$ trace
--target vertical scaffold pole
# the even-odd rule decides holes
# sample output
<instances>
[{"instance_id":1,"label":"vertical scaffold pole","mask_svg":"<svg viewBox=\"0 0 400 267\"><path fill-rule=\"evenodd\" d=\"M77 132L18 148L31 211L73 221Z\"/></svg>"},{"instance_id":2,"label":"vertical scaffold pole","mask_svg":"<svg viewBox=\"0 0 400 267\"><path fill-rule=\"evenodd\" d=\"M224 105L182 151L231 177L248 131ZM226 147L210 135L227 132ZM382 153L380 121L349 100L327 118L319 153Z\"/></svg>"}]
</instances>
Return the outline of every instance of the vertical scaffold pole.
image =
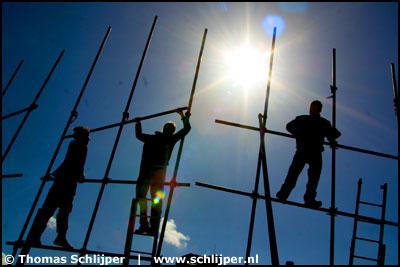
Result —
<instances>
[{"instance_id":1,"label":"vertical scaffold pole","mask_svg":"<svg viewBox=\"0 0 400 267\"><path fill-rule=\"evenodd\" d=\"M246 259L250 256L255 217L256 207L257 203L260 174L260 167L263 171L263 177L267 222L269 241L271 260L271 265L279 265L279 257L278 253L272 206L269 182L269 177L265 149L265 131L260 131L260 145L255 184L253 192L253 198L250 222L246 252ZM269 99L271 83L273 62L275 49L276 33L276 27L273 28L273 36L270 57L268 78L265 102L264 105L264 113L259 115L259 119L260 129L265 129L267 120Z\"/></svg>"},{"instance_id":2,"label":"vertical scaffold pole","mask_svg":"<svg viewBox=\"0 0 400 267\"><path fill-rule=\"evenodd\" d=\"M49 177L54 163L63 142L66 134L69 128L72 123L78 116L77 109L81 100L94 69L102 51L106 41L111 31L111 27L109 26L100 46L98 50L94 60L87 75L78 97L77 98L64 129L60 137L59 141L50 161L44 177ZM23 239L24 235L34 211L39 200L41 194L48 179L43 179L39 189L35 197L34 201L26 219L20 234L17 242L13 249L13 256L15 257L19 245ZM21 254L25 255L25 254L29 253L30 247L26 246L21 250Z\"/></svg>"},{"instance_id":3,"label":"vertical scaffold pole","mask_svg":"<svg viewBox=\"0 0 400 267\"><path fill-rule=\"evenodd\" d=\"M34 108L31 108L26 111L25 115L21 121L16 131L13 135L11 139L2 156L2 163L4 162L14 143L24 125ZM62 50L52 67L45 80L41 86L39 90L35 96L30 106L30 107L34 107L39 99L46 86L52 75L62 58L64 53L64 50Z\"/></svg>"},{"instance_id":4,"label":"vertical scaffold pole","mask_svg":"<svg viewBox=\"0 0 400 267\"><path fill-rule=\"evenodd\" d=\"M331 146L332 150L332 155L331 178L331 203L330 212L331 210L330 217L330 260L329 258L330 265L334 265L334 256L335 234L335 216L334 212L335 208L335 201L336 169L336 142L332 142ZM332 83L331 87L332 99L332 124L333 128L336 128L336 93L337 89L336 84L336 50L337 49L333 48L332 59Z\"/></svg>"},{"instance_id":5,"label":"vertical scaffold pole","mask_svg":"<svg viewBox=\"0 0 400 267\"><path fill-rule=\"evenodd\" d=\"M18 65L16 69L14 71L12 75L6 85L2 91L2 97L3 97L9 88L14 79L20 68L24 62L24 60L21 60Z\"/></svg>"},{"instance_id":6,"label":"vertical scaffold pole","mask_svg":"<svg viewBox=\"0 0 400 267\"><path fill-rule=\"evenodd\" d=\"M156 252L156 256L160 256L162 248L166 226L168 219L171 204L175 186L182 152L184 141L184 137L180 142L176 161L174 169L173 176L171 180L171 184L168 196L167 204L161 229ZM190 113L191 111L193 101L199 72L205 43L208 30L209 29L205 29L203 36L200 50L198 58L193 82L190 96L188 106L187 112ZM153 254L154 252L154 248L153 246Z\"/></svg>"},{"instance_id":7,"label":"vertical scaffold pole","mask_svg":"<svg viewBox=\"0 0 400 267\"><path fill-rule=\"evenodd\" d=\"M394 101L394 106L395 114L397 118L397 125L398 131L399 133L400 125L400 115L399 117L400 109L400 100L398 95L398 91L396 79L396 74L395 67L394 63L391 63L391 71L392 81ZM398 142L397 155L397 167L398 173L397 177L399 177L400 173L400 143L399 138L397 138ZM400 206L400 200L398 197L398 206ZM399 192L399 188L397 188L397 196ZM398 238L400 238L400 232L398 232ZM397 181L397 185L398 183L400 181ZM400 261L398 261L399 265Z\"/></svg>"},{"instance_id":8,"label":"vertical scaffold pole","mask_svg":"<svg viewBox=\"0 0 400 267\"><path fill-rule=\"evenodd\" d=\"M130 107L133 96L140 74L145 58L147 51L149 47L150 43L158 17L156 15L152 24L150 32L148 36L144 51L143 51L142 55L136 74L125 108L122 115L121 122L119 126L118 131L108 162L103 179L103 180L96 202L95 207L93 211L82 247L82 251L85 251L87 247L91 234L97 214L99 207L105 188L106 184L109 179L109 175L112 165L115 154L117 149L124 125L124 122L128 120L129 116L128 112Z\"/></svg>"}]
</instances>

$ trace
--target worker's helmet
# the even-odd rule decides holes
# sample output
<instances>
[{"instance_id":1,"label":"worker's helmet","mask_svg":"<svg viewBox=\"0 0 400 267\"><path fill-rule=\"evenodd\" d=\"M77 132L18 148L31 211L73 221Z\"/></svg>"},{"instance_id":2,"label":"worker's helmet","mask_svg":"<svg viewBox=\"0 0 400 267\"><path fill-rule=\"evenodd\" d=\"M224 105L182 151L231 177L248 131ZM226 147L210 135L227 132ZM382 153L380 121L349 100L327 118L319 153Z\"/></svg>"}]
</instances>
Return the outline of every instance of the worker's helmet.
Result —
<instances>
[{"instance_id":1,"label":"worker's helmet","mask_svg":"<svg viewBox=\"0 0 400 267\"><path fill-rule=\"evenodd\" d=\"M165 123L163 129L163 133L166 134L171 135L175 132L176 128L176 126L175 122L171 121L169 121Z\"/></svg>"},{"instance_id":2,"label":"worker's helmet","mask_svg":"<svg viewBox=\"0 0 400 267\"><path fill-rule=\"evenodd\" d=\"M75 139L84 138L88 138L90 130L89 129L89 128L82 126L78 126L73 129L73 132L74 130L73 136Z\"/></svg>"}]
</instances>

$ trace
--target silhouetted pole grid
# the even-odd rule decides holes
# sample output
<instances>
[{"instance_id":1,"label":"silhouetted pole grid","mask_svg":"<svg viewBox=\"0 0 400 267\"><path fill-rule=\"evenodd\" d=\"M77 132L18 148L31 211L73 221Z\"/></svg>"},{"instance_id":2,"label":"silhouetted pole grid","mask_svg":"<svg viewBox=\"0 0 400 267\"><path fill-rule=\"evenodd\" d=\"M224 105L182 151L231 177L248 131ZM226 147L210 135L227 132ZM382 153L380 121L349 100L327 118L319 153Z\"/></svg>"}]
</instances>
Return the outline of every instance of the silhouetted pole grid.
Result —
<instances>
[{"instance_id":1,"label":"silhouetted pole grid","mask_svg":"<svg viewBox=\"0 0 400 267\"><path fill-rule=\"evenodd\" d=\"M174 169L173 176L171 180L171 184L168 196L168 198L163 221L161 229L159 239L157 236L158 232L157 231L155 241L158 238L158 247L156 242L153 243L153 256L156 250L155 256L160 256L161 252L167 223L173 195L177 178L179 166L185 138L183 137L180 142ZM192 85L191 92L187 108L187 112L190 113L191 111L199 72L204 48L208 30L207 27L204 31L200 50L197 62L194 79ZM157 248L154 247L157 246Z\"/></svg>"},{"instance_id":2,"label":"silhouetted pole grid","mask_svg":"<svg viewBox=\"0 0 400 267\"><path fill-rule=\"evenodd\" d=\"M73 121L77 118L78 114L77 109L79 105L95 67L98 60L102 51L106 41L111 31L111 27L109 26L104 36L100 46L90 68L83 85L77 98L64 129L60 137L59 141L51 159L48 167L44 176L45 177L50 177L51 170L64 140L64 138ZM15 256L17 252L18 245L20 245L23 239L24 235L42 192L47 181L47 179L43 180L37 193L24 225L22 230L16 243L14 246L13 253L12 255ZM30 248L29 244L24 246L20 253L23 255L25 255L29 253ZM27 236L30 236L29 232Z\"/></svg>"},{"instance_id":3,"label":"silhouetted pole grid","mask_svg":"<svg viewBox=\"0 0 400 267\"><path fill-rule=\"evenodd\" d=\"M53 73L60 61L64 53L63 49L53 65L44 82L35 96L30 106L26 111L26 113L12 137L2 156L2 163L4 162L12 147L21 130L28 118L32 111L36 108L37 104L36 104L45 88Z\"/></svg>"},{"instance_id":4,"label":"silhouetted pole grid","mask_svg":"<svg viewBox=\"0 0 400 267\"><path fill-rule=\"evenodd\" d=\"M308 207L299 203L288 201L281 201L270 197L260 196L257 191L258 190L258 186L250 193L232 189L212 185L198 182L196 182L196 185L213 189L248 196L254 199L256 198L269 199L273 201L294 206L317 210L325 212L331 216L330 263L332 266L334 262L334 216L339 215L349 217L353 217L356 215L346 212L338 211L334 204L328 209L326 208L316 208ZM328 142L324 142L325 145L330 145L332 149L332 158L333 162L332 166L335 166L336 155L335 150L338 148L381 157L398 160L398 156L388 154L365 149L339 144L335 141L334 143ZM216 123L243 128L290 138L296 138L290 134L269 130L264 127L255 127L231 122L220 120L215 120ZM333 48L333 63L331 92L332 92L333 106L332 121L333 125L336 129L336 89L337 91L336 82L336 50ZM378 220L374 218L365 216L359 216L361 221L366 221L377 224L386 224L398 227L398 223L389 221ZM335 169L332 172L332 196L333 200L332 203L334 203L335 193ZM260 169L260 162L257 166L257 175L259 175ZM392 65L392 73L394 73L394 68ZM393 92L397 92L396 87ZM252 231L252 228L248 231ZM393 78L394 82L395 78Z\"/></svg>"},{"instance_id":5,"label":"silhouetted pole grid","mask_svg":"<svg viewBox=\"0 0 400 267\"><path fill-rule=\"evenodd\" d=\"M249 197L252 198L254 197L254 193L252 193L240 190L219 186L206 183L199 182L195 182L195 185L215 190L226 192ZM292 206L308 209L317 211L322 212L330 216L330 208L319 208L307 206L304 204L287 200L283 201L276 198L270 197L271 201L287 205ZM383 224L386 225L396 227L398 228L399 226L398 222L391 221L378 219L368 216L358 215L359 221L361 221L379 225ZM338 210L337 208L334 212L336 215L351 218L355 218L355 214ZM265 196L261 195L255 196L259 199L265 199Z\"/></svg>"},{"instance_id":6,"label":"silhouetted pole grid","mask_svg":"<svg viewBox=\"0 0 400 267\"><path fill-rule=\"evenodd\" d=\"M335 217L334 210L336 209L335 205L336 183L336 141L331 142L331 150L332 154L331 159L332 160L331 167L331 208L330 206L331 211L330 224L330 254L329 259L330 265L334 265L334 255L335 233ZM337 89L336 84L336 50L337 49L333 48L332 55L332 84L330 87L332 95L332 127L336 130L336 93Z\"/></svg>"},{"instance_id":7,"label":"silhouetted pole grid","mask_svg":"<svg viewBox=\"0 0 400 267\"><path fill-rule=\"evenodd\" d=\"M268 171L265 148L265 132L260 130L260 142L258 159L255 182L252 198L252 205L246 251L246 258L250 257L251 250L256 211L258 191L260 176L260 172L262 167L264 182L263 180L265 194L267 197L265 200L267 223L269 239L269 243L271 258L271 265L279 265L279 259L277 247L276 237L273 214L272 205L270 198L269 176ZM268 110L269 99L272 73L273 61L275 49L276 31L276 27L274 27L271 51L270 56L268 79L264 109L264 113L258 115L259 122L259 126L261 129L265 129L266 125Z\"/></svg>"},{"instance_id":8,"label":"silhouetted pole grid","mask_svg":"<svg viewBox=\"0 0 400 267\"><path fill-rule=\"evenodd\" d=\"M124 122L128 120L129 116L128 112L132 101L133 96L140 74L145 58L147 51L149 47L150 43L158 17L155 15L146 43L136 74L125 108L122 114L121 123L118 127L118 131L114 143L107 165L104 175L103 180L96 202L95 207L93 211L85 237L81 251L86 251L87 247L91 234L97 214L99 207L106 185L109 180L109 175L117 148L119 143L120 138L124 126Z\"/></svg>"},{"instance_id":9,"label":"silhouetted pole grid","mask_svg":"<svg viewBox=\"0 0 400 267\"><path fill-rule=\"evenodd\" d=\"M145 120L151 119L157 117L166 115L174 113L181 111L187 110L187 107L179 107L181 108L177 108L162 112L135 118L133 119L122 122L110 124L95 128L91 128L89 132L90 133L99 132L105 130L111 129L117 127L118 127L123 124L126 125L126 124L130 124ZM74 136L71 134L66 136L64 137L66 138L71 138Z\"/></svg>"},{"instance_id":10,"label":"silhouetted pole grid","mask_svg":"<svg viewBox=\"0 0 400 267\"><path fill-rule=\"evenodd\" d=\"M17 173L15 174L3 174L1 175L2 179L5 178L18 178L23 176L23 174L21 173Z\"/></svg>"},{"instance_id":11,"label":"silhouetted pole grid","mask_svg":"<svg viewBox=\"0 0 400 267\"><path fill-rule=\"evenodd\" d=\"M34 110L34 109L38 108L38 105L36 104L34 104L30 106L14 112L12 112L1 117L1 120L5 120L6 119L11 118L18 115L28 111Z\"/></svg>"},{"instance_id":12,"label":"silhouetted pole grid","mask_svg":"<svg viewBox=\"0 0 400 267\"><path fill-rule=\"evenodd\" d=\"M21 67L24 62L24 60L21 60L14 71L6 85L2 91L2 97L3 97L9 88L15 77Z\"/></svg>"}]
</instances>

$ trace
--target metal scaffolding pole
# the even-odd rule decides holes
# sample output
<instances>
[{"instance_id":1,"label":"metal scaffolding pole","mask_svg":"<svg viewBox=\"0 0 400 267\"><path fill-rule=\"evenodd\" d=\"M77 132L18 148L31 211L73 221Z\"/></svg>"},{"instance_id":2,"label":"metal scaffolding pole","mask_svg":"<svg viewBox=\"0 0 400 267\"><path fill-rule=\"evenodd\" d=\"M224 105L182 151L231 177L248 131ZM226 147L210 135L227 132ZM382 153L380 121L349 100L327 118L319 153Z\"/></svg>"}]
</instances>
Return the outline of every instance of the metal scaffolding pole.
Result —
<instances>
[{"instance_id":1,"label":"metal scaffolding pole","mask_svg":"<svg viewBox=\"0 0 400 267\"><path fill-rule=\"evenodd\" d=\"M38 105L36 104L34 104L30 106L22 109L5 115L0 118L0 120L4 120L10 118L11 118L20 114L28 111L32 111L37 108L38 108Z\"/></svg>"},{"instance_id":2,"label":"metal scaffolding pole","mask_svg":"<svg viewBox=\"0 0 400 267\"><path fill-rule=\"evenodd\" d=\"M109 175L112 165L115 154L117 149L124 125L123 122L127 121L129 117L129 110L130 106L133 96L140 74L144 61L154 30L157 20L158 16L155 16L151 28L139 65L136 74L125 108L122 115L121 122L119 126L117 135L115 139L111 154L110 155L103 179L103 182L100 189L96 202L95 207L93 211L85 237L82 248L83 251L87 249L87 247L94 224L102 197L108 180Z\"/></svg>"},{"instance_id":3,"label":"metal scaffolding pole","mask_svg":"<svg viewBox=\"0 0 400 267\"><path fill-rule=\"evenodd\" d=\"M223 187L200 182L195 182L195 185L202 187L209 188L215 190L217 190L249 197L252 198L254 197L254 192L251 193L249 192ZM307 206L304 204L287 200L283 201L276 198L270 197L271 201L287 205L292 206L303 208L311 210L319 211L329 215L331 214L331 208L318 208ZM385 220L384 221L371 217L366 216L358 215L359 221L363 221L379 225L383 223L384 224L390 226L399 227L399 223L397 222ZM339 216L349 217L350 218L355 218L355 214L337 210L339 209L335 209L334 213ZM261 195L257 195L256 198L261 199L265 199L265 196Z\"/></svg>"},{"instance_id":4,"label":"metal scaffolding pole","mask_svg":"<svg viewBox=\"0 0 400 267\"><path fill-rule=\"evenodd\" d=\"M14 71L12 75L6 85L2 91L2 97L3 97L9 88L14 79L20 68L24 62L24 60L21 60L18 65L16 69Z\"/></svg>"},{"instance_id":5,"label":"metal scaffolding pole","mask_svg":"<svg viewBox=\"0 0 400 267\"><path fill-rule=\"evenodd\" d=\"M15 174L3 174L1 175L2 179L5 178L18 178L23 176L23 174L21 173L17 173Z\"/></svg>"},{"instance_id":6,"label":"metal scaffolding pole","mask_svg":"<svg viewBox=\"0 0 400 267\"><path fill-rule=\"evenodd\" d=\"M398 158L397 156L380 152L365 149L356 147L339 144L336 144L336 147L351 151L372 155L385 158L397 160ZM221 124L237 127L251 130L256 131L260 131L259 127L250 126L242 124L216 119L215 122ZM295 138L293 135L281 132L271 130L267 129L261 129L261 131L264 131L269 134L286 137L291 138ZM332 144L328 142L324 142L325 145L330 145Z\"/></svg>"},{"instance_id":7,"label":"metal scaffolding pole","mask_svg":"<svg viewBox=\"0 0 400 267\"><path fill-rule=\"evenodd\" d=\"M272 205L270 198L270 193L269 178L265 148L265 131L260 131L260 142L256 176L253 192L253 197L248 236L246 251L246 258L250 257L254 226L258 192L261 167L263 172L263 180L265 195L267 196L265 199L267 222L271 260L271 265L279 265L279 259L276 238L273 214ZM271 83L273 62L275 48L276 32L276 27L274 27L271 51L270 56L268 79L267 85L266 96L264 106L264 113L258 115L260 129L265 129L266 125L268 110L269 99Z\"/></svg>"},{"instance_id":8,"label":"metal scaffolding pole","mask_svg":"<svg viewBox=\"0 0 400 267\"><path fill-rule=\"evenodd\" d=\"M77 109L80 103L82 97L85 91L94 69L102 51L105 43L111 31L111 27L109 26L98 50L94 60L90 68L83 85L77 98L64 129L60 137L59 141L51 159L45 174L44 177L49 177L54 163L63 142L66 134L69 128L73 121L77 118L78 114ZM45 185L46 181L47 180L43 180L37 193L35 197L34 201L26 219L18 239L17 243L21 243L23 239L26 230L40 197ZM21 254L25 255L25 254L29 253L30 248L28 244L21 249ZM12 255L15 256L19 247L14 246Z\"/></svg>"},{"instance_id":9,"label":"metal scaffolding pole","mask_svg":"<svg viewBox=\"0 0 400 267\"><path fill-rule=\"evenodd\" d=\"M16 131L12 137L10 142L6 148L5 151L2 156L2 163L4 162L12 147L21 130L28 118L33 109L29 108L26 113L24 117L20 123ZM44 82L35 96L32 103L30 107L34 107L36 104L45 88L53 73L61 59L64 53L63 49L53 65Z\"/></svg>"},{"instance_id":10,"label":"metal scaffolding pole","mask_svg":"<svg viewBox=\"0 0 400 267\"><path fill-rule=\"evenodd\" d=\"M158 242L153 242L153 252L156 245L157 246L156 251L156 256L160 256L161 252L167 223L171 204L174 191L178 172L179 165L185 138L182 138L180 142L176 161L174 169L173 176L170 183L171 183L166 208L162 225L159 238L158 237ZM198 58L193 82L190 96L187 108L187 112L190 113L192 106L193 101L200 67L201 62L208 29L206 28L203 35L201 46Z\"/></svg>"},{"instance_id":11,"label":"metal scaffolding pole","mask_svg":"<svg viewBox=\"0 0 400 267\"><path fill-rule=\"evenodd\" d=\"M85 183L98 183L117 184L127 184L132 185L137 184L137 180L122 180L112 179L110 178L106 180L108 181L104 181L104 179L86 178L82 180ZM174 186L190 187L190 183L175 183ZM54 178L44 178L43 176L42 180L54 181L56 179ZM167 186L171 186L172 183L170 182L164 182L163 185Z\"/></svg>"},{"instance_id":12,"label":"metal scaffolding pole","mask_svg":"<svg viewBox=\"0 0 400 267\"><path fill-rule=\"evenodd\" d=\"M175 113L179 111L182 111L187 109L187 107L179 107L181 108L177 108L170 110L154 114L136 118L122 122L110 124L103 126L95 128L91 128L89 132L92 133L101 131L113 128L118 127L121 125L124 125L139 122L137 121L141 121L153 118L170 114ZM66 138L71 138L74 136L71 134L66 136L64 137Z\"/></svg>"},{"instance_id":13,"label":"metal scaffolding pole","mask_svg":"<svg viewBox=\"0 0 400 267\"><path fill-rule=\"evenodd\" d=\"M334 212L335 208L336 178L336 141L333 141L331 145L332 152L331 175L331 202L330 233L330 255L329 259L330 265L334 265L334 255L335 233L335 216ZM332 85L330 86L332 95L332 127L336 129L336 93L337 89L336 84L336 50L337 49L333 48L332 61Z\"/></svg>"},{"instance_id":14,"label":"metal scaffolding pole","mask_svg":"<svg viewBox=\"0 0 400 267\"><path fill-rule=\"evenodd\" d=\"M396 74L395 67L394 63L391 63L391 74L393 91L393 95L394 99L393 98L394 105L394 109L397 120L397 125L398 133L400 130L400 115L399 117L400 111L400 100L398 95L398 91L396 79ZM397 150L397 168L398 172L397 177L397 186L398 184L397 192L397 196L400 194L399 193L399 187L400 187L398 178L400 175L400 145L399 134L397 140L398 145ZM400 205L400 201L399 197L397 197L398 203L398 208ZM400 239L400 234L398 231L398 239ZM399 266L400 262L398 259L398 264Z\"/></svg>"}]
</instances>

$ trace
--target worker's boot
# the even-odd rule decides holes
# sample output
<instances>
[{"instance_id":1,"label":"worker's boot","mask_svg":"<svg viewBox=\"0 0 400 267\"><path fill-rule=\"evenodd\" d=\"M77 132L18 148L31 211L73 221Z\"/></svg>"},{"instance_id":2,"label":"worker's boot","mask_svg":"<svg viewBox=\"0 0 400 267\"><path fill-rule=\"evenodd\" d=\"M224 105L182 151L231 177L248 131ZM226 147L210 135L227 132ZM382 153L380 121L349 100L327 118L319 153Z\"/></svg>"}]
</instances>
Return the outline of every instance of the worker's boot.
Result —
<instances>
[{"instance_id":1,"label":"worker's boot","mask_svg":"<svg viewBox=\"0 0 400 267\"><path fill-rule=\"evenodd\" d=\"M304 196L305 205L314 208L320 208L322 206L322 202L320 201L315 200L315 198L317 194L315 191L307 190Z\"/></svg>"},{"instance_id":2,"label":"worker's boot","mask_svg":"<svg viewBox=\"0 0 400 267\"><path fill-rule=\"evenodd\" d=\"M137 234L141 234L148 233L150 230L149 224L147 220L147 214L145 213L143 214L141 214L140 220L140 224L139 228L134 232Z\"/></svg>"},{"instance_id":3,"label":"worker's boot","mask_svg":"<svg viewBox=\"0 0 400 267\"><path fill-rule=\"evenodd\" d=\"M67 249L73 249L73 248L68 242L65 235L60 234L59 233L53 243L55 245L60 246Z\"/></svg>"},{"instance_id":4,"label":"worker's boot","mask_svg":"<svg viewBox=\"0 0 400 267\"><path fill-rule=\"evenodd\" d=\"M281 190L276 193L276 197L281 201L286 201L289 195L288 193L281 189Z\"/></svg>"},{"instance_id":5,"label":"worker's boot","mask_svg":"<svg viewBox=\"0 0 400 267\"><path fill-rule=\"evenodd\" d=\"M322 202L320 201L318 201L314 199L315 200L309 200L305 201L305 205L313 208L320 208L322 206Z\"/></svg>"}]
</instances>

